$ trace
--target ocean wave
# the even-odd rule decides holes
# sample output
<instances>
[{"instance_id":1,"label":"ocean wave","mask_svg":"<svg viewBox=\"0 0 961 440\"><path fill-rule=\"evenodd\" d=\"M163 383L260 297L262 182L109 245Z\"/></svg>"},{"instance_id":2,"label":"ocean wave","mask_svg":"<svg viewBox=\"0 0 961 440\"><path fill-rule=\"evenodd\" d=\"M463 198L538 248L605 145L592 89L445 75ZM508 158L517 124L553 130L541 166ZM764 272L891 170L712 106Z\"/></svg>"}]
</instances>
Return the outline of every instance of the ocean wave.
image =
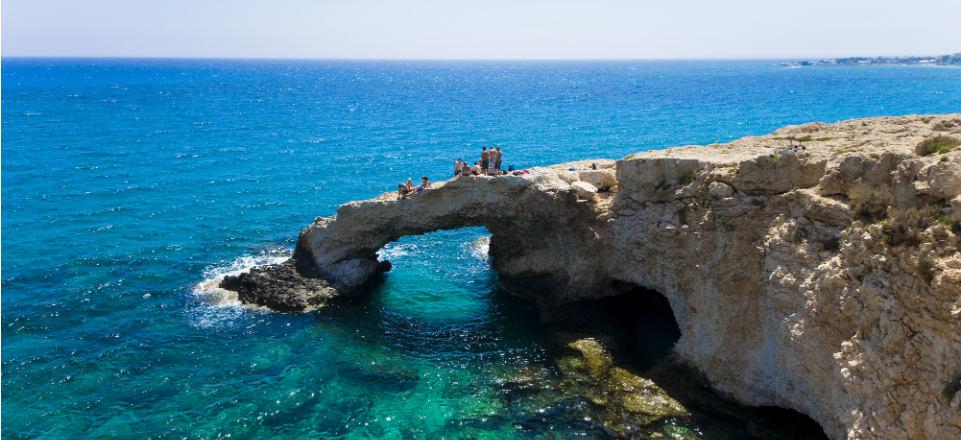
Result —
<instances>
[{"instance_id":1,"label":"ocean wave","mask_svg":"<svg viewBox=\"0 0 961 440\"><path fill-rule=\"evenodd\" d=\"M273 248L256 255L245 255L237 258L225 264L211 266L203 271L203 280L196 284L191 291L194 297L201 303L201 307L194 311L196 315L195 323L200 327L207 328L216 326L233 319L246 310L261 310L262 308L241 303L236 292L220 288L220 284L226 276L234 276L247 271L255 267L279 264L291 257L293 251L288 248Z\"/></svg>"}]
</instances>

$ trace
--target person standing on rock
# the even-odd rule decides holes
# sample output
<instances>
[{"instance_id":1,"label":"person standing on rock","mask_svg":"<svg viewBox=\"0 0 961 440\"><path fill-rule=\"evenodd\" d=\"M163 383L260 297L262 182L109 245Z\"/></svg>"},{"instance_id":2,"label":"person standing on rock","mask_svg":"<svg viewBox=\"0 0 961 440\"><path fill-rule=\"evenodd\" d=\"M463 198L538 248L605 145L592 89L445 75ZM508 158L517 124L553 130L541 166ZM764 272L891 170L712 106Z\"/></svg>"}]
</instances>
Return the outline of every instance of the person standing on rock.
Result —
<instances>
[{"instance_id":1,"label":"person standing on rock","mask_svg":"<svg viewBox=\"0 0 961 440\"><path fill-rule=\"evenodd\" d=\"M494 166L495 175L500 175L501 173L502 157L502 152L500 147L498 146L496 149L495 155Z\"/></svg>"},{"instance_id":2,"label":"person standing on rock","mask_svg":"<svg viewBox=\"0 0 961 440\"><path fill-rule=\"evenodd\" d=\"M482 147L481 159L480 163L481 173L483 174L487 174L490 160L490 153L485 145L485 147Z\"/></svg>"}]
</instances>

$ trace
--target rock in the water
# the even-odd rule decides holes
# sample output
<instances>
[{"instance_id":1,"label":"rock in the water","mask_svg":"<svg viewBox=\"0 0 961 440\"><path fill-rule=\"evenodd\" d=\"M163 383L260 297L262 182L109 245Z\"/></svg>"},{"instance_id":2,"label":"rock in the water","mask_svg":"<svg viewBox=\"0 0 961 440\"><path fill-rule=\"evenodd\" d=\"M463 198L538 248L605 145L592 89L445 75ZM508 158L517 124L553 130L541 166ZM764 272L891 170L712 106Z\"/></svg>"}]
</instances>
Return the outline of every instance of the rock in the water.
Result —
<instances>
[{"instance_id":1,"label":"rock in the water","mask_svg":"<svg viewBox=\"0 0 961 440\"><path fill-rule=\"evenodd\" d=\"M226 276L220 284L221 288L237 292L239 299L243 302L265 306L277 311L288 312L298 312L308 310L322 305L339 294L326 280L304 276L297 271L293 259L281 264L255 268L235 276Z\"/></svg>"},{"instance_id":2,"label":"rock in the water","mask_svg":"<svg viewBox=\"0 0 961 440\"><path fill-rule=\"evenodd\" d=\"M660 422L670 417L685 417L689 415L686 409L652 381L617 365L605 346L598 340L591 338L581 338L566 345L578 354L557 360L559 375L549 376L543 373L535 374L526 368L502 384L511 400L516 399L519 394L513 390L518 382L527 383L516 378L536 377L541 384L536 387L527 387L528 393L521 395L535 403L537 408L565 408L571 418L579 420L591 420L609 433L619 438L649 438L663 431L664 425ZM587 402L587 406L574 403L578 401Z\"/></svg>"}]
</instances>

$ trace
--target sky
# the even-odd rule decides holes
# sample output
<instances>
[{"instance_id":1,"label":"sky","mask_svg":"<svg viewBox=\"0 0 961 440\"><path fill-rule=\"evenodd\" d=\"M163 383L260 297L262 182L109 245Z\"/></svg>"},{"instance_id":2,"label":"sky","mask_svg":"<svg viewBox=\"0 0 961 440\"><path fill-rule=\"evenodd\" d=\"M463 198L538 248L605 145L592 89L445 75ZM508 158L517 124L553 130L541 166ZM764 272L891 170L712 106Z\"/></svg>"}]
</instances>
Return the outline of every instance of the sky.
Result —
<instances>
[{"instance_id":1,"label":"sky","mask_svg":"<svg viewBox=\"0 0 961 440\"><path fill-rule=\"evenodd\" d=\"M313 0L2 0L2 56L201 57L252 58L419 59L712 59L735 58L802 58L870 55L930 55L961 52L961 0L581 0L446 0Z\"/></svg>"}]
</instances>

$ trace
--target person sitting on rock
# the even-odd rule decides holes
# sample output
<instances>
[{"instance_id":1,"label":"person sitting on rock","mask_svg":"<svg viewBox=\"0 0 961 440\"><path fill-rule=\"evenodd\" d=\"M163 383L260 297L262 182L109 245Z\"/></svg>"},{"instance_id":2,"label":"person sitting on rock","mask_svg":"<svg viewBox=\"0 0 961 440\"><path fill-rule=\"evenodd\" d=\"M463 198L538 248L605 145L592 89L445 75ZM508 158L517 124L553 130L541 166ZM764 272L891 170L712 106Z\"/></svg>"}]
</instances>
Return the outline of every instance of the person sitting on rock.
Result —
<instances>
[{"instance_id":1,"label":"person sitting on rock","mask_svg":"<svg viewBox=\"0 0 961 440\"><path fill-rule=\"evenodd\" d=\"M419 192L431 189L431 185L429 180L427 176L422 176L422 183L416 188L416 192Z\"/></svg>"},{"instance_id":2,"label":"person sitting on rock","mask_svg":"<svg viewBox=\"0 0 961 440\"><path fill-rule=\"evenodd\" d=\"M454 177L460 176L462 174L463 170L463 166L464 164L461 159L458 158L455 162L454 169Z\"/></svg>"},{"instance_id":3,"label":"person sitting on rock","mask_svg":"<svg viewBox=\"0 0 961 440\"><path fill-rule=\"evenodd\" d=\"M403 184L399 184L398 187L398 200L401 200L409 198L411 194L411 192L407 187L407 185Z\"/></svg>"},{"instance_id":4,"label":"person sitting on rock","mask_svg":"<svg viewBox=\"0 0 961 440\"><path fill-rule=\"evenodd\" d=\"M477 161L476 160L472 169L472 174L475 175L480 175L481 173L481 167L479 166Z\"/></svg>"},{"instance_id":5,"label":"person sitting on rock","mask_svg":"<svg viewBox=\"0 0 961 440\"><path fill-rule=\"evenodd\" d=\"M406 185L405 185L408 191L408 192L412 192L414 188L413 186L413 182L411 177L410 176L407 180Z\"/></svg>"}]
</instances>

